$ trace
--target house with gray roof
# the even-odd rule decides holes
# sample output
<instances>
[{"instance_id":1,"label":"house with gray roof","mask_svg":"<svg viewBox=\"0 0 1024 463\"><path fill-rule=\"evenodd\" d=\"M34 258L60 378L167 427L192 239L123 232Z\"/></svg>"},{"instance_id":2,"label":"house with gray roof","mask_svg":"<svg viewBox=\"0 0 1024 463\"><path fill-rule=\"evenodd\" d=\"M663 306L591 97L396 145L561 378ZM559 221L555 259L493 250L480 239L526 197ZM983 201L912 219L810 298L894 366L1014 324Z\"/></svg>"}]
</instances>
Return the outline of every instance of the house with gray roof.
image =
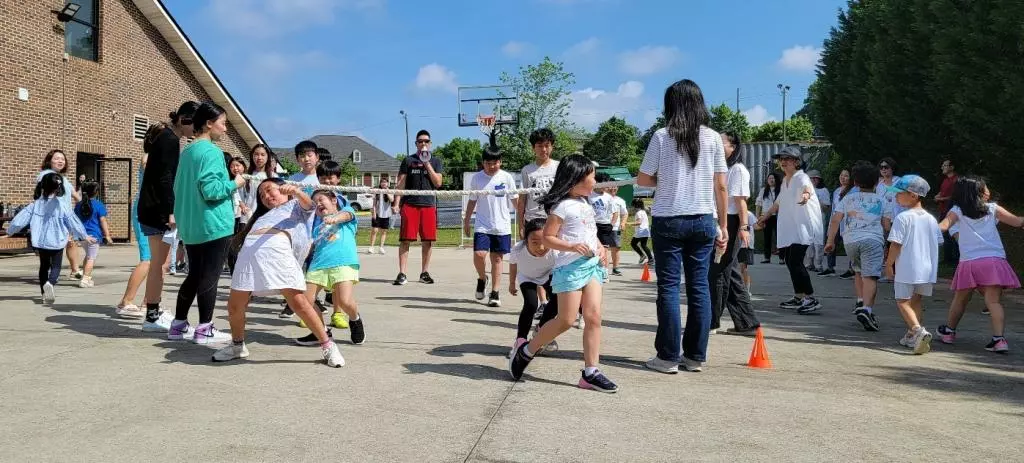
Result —
<instances>
[{"instance_id":1,"label":"house with gray roof","mask_svg":"<svg viewBox=\"0 0 1024 463\"><path fill-rule=\"evenodd\" d=\"M331 154L331 158L339 163L350 160L359 173L352 181L352 186L376 186L381 178L389 178L393 183L397 177L401 162L395 158L357 136L335 135L318 135L309 139L319 146L328 150ZM279 156L285 156L294 157L292 148L274 148L273 151Z\"/></svg>"}]
</instances>

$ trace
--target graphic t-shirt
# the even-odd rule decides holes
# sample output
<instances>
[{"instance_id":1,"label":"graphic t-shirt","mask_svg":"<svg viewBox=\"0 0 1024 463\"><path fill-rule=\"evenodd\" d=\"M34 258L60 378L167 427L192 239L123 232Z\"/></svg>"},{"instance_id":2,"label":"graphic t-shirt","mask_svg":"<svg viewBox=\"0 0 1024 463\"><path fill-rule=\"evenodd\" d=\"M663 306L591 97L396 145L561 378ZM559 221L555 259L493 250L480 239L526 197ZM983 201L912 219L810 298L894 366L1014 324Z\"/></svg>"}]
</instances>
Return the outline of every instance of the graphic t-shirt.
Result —
<instances>
[{"instance_id":1,"label":"graphic t-shirt","mask_svg":"<svg viewBox=\"0 0 1024 463\"><path fill-rule=\"evenodd\" d=\"M938 257L938 248L943 240L937 221L932 215L923 209L908 209L894 218L888 241L902 245L901 250L895 265L895 283L914 284L935 283L937 279Z\"/></svg>"},{"instance_id":2,"label":"graphic t-shirt","mask_svg":"<svg viewBox=\"0 0 1024 463\"><path fill-rule=\"evenodd\" d=\"M483 171L478 172L471 178L470 189L494 191L498 194L474 195L469 199L476 201L474 232L479 233L498 235L511 235L511 207L510 200L517 199L518 195L507 195L503 192L516 188L514 176L504 170L500 170L490 177Z\"/></svg>"},{"instance_id":3,"label":"graphic t-shirt","mask_svg":"<svg viewBox=\"0 0 1024 463\"><path fill-rule=\"evenodd\" d=\"M517 243L513 246L508 263L517 265L517 274L516 283L521 284L525 282L531 282L541 286L546 283L550 276L556 263L555 251L549 249L543 256L535 256L531 254L525 240Z\"/></svg>"},{"instance_id":4,"label":"graphic t-shirt","mask_svg":"<svg viewBox=\"0 0 1024 463\"><path fill-rule=\"evenodd\" d=\"M531 163L523 167L521 173L524 188L543 188L546 190L552 186L559 162L554 160L549 160L546 166L540 167L535 163ZM546 218L547 215L543 207L536 202L545 193L533 193L526 196L526 201L524 219L526 221L539 218Z\"/></svg>"},{"instance_id":5,"label":"graphic t-shirt","mask_svg":"<svg viewBox=\"0 0 1024 463\"><path fill-rule=\"evenodd\" d=\"M352 220L341 224L327 225L318 220L313 232L315 239L313 243L313 256L308 271L334 268L342 266L349 266L359 269L359 261L356 243L356 235L358 226L357 219ZM339 210L343 212L347 212L355 216L355 210L350 206L346 205Z\"/></svg>"},{"instance_id":6,"label":"graphic t-shirt","mask_svg":"<svg viewBox=\"0 0 1024 463\"><path fill-rule=\"evenodd\" d=\"M881 221L883 217L888 217L888 209L885 205L885 199L873 191L869 192L861 192L857 190L852 190L836 205L834 213L843 214L843 218L841 222L842 236L845 242L873 241L884 242L883 229Z\"/></svg>"},{"instance_id":7,"label":"graphic t-shirt","mask_svg":"<svg viewBox=\"0 0 1024 463\"><path fill-rule=\"evenodd\" d=\"M406 158L402 162L399 171L399 175L406 175L404 189L409 190L437 190L430 178L424 162L417 153ZM434 196L413 196L402 196L401 200L402 204L431 207L436 206L436 200ZM439 174L443 174L443 165L441 159L436 156L430 156L428 161L435 172Z\"/></svg>"},{"instance_id":8,"label":"graphic t-shirt","mask_svg":"<svg viewBox=\"0 0 1024 463\"><path fill-rule=\"evenodd\" d=\"M590 203L594 210L596 223L604 225L610 225L612 222L612 217L615 212L613 201L611 195L607 193L595 193L590 196Z\"/></svg>"},{"instance_id":9,"label":"graphic t-shirt","mask_svg":"<svg viewBox=\"0 0 1024 463\"><path fill-rule=\"evenodd\" d=\"M87 217L82 217L81 209L84 201L76 205L74 210L77 217L81 220L82 224L86 231L87 235L94 238L98 241L102 241L103 236L100 218L108 216L108 213L103 203L96 199L90 199L92 210L92 214Z\"/></svg>"},{"instance_id":10,"label":"graphic t-shirt","mask_svg":"<svg viewBox=\"0 0 1024 463\"><path fill-rule=\"evenodd\" d=\"M569 243L576 244L586 244L590 249L590 254L594 256L598 255L602 246L597 237L597 231L595 219L595 210L587 200L582 198L567 198L551 209L551 215L558 217L563 221L559 233L559 238ZM572 251L553 251L556 257L556 267L561 267L567 265L584 256Z\"/></svg>"}]
</instances>

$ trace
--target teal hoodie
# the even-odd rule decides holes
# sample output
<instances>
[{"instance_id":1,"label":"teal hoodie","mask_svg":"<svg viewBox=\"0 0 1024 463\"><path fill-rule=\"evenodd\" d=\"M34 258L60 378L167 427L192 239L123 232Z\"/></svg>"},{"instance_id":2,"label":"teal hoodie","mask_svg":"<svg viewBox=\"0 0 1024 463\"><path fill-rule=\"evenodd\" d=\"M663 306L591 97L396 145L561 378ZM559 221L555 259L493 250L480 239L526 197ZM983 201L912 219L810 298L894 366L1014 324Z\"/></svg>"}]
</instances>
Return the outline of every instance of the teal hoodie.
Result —
<instances>
[{"instance_id":1,"label":"teal hoodie","mask_svg":"<svg viewBox=\"0 0 1024 463\"><path fill-rule=\"evenodd\" d=\"M234 211L232 201L232 196L237 187L229 177L222 150L208 139L198 139L186 147L180 157L174 184L174 213L179 237L185 245L200 244L232 235L234 231Z\"/></svg>"}]
</instances>

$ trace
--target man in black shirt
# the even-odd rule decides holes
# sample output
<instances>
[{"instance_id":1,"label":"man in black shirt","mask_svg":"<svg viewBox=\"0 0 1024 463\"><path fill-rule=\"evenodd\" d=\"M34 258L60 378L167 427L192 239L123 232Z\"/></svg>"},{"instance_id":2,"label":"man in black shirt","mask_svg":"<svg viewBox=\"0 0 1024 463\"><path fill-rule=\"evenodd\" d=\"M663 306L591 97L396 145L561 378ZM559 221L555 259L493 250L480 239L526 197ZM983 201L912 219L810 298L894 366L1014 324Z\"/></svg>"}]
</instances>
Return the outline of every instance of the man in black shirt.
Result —
<instances>
[{"instance_id":1,"label":"man in black shirt","mask_svg":"<svg viewBox=\"0 0 1024 463\"><path fill-rule=\"evenodd\" d=\"M436 196L408 196L396 195L392 208L394 212L400 213L401 220L399 258L399 273L393 285L404 285L407 281L406 273L408 261L409 243L416 240L418 235L421 242L422 264L421 282L430 284L434 282L428 272L432 247L432 243L436 240L437 223ZM417 152L404 159L400 167L396 188L410 190L436 190L442 186L443 163L440 159L430 155L431 140L429 132L421 129L416 136Z\"/></svg>"}]
</instances>

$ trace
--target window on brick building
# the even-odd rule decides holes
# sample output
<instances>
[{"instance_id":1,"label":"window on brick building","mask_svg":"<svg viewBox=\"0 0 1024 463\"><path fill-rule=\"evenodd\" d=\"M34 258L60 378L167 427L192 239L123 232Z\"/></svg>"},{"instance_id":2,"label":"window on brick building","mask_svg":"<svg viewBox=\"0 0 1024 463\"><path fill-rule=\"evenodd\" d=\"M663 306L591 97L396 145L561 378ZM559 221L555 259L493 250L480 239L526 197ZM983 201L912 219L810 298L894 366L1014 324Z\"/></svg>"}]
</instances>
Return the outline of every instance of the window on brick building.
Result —
<instances>
[{"instance_id":1,"label":"window on brick building","mask_svg":"<svg viewBox=\"0 0 1024 463\"><path fill-rule=\"evenodd\" d=\"M65 25L65 52L72 56L92 61L98 61L99 24L98 17L98 0L73 0L74 3L78 3L81 7L74 16ZM64 3L71 3L73 2L69 0Z\"/></svg>"},{"instance_id":2,"label":"window on brick building","mask_svg":"<svg viewBox=\"0 0 1024 463\"><path fill-rule=\"evenodd\" d=\"M358 149L354 149L352 153L352 162L357 164L362 162L361 161L361 153Z\"/></svg>"}]
</instances>

